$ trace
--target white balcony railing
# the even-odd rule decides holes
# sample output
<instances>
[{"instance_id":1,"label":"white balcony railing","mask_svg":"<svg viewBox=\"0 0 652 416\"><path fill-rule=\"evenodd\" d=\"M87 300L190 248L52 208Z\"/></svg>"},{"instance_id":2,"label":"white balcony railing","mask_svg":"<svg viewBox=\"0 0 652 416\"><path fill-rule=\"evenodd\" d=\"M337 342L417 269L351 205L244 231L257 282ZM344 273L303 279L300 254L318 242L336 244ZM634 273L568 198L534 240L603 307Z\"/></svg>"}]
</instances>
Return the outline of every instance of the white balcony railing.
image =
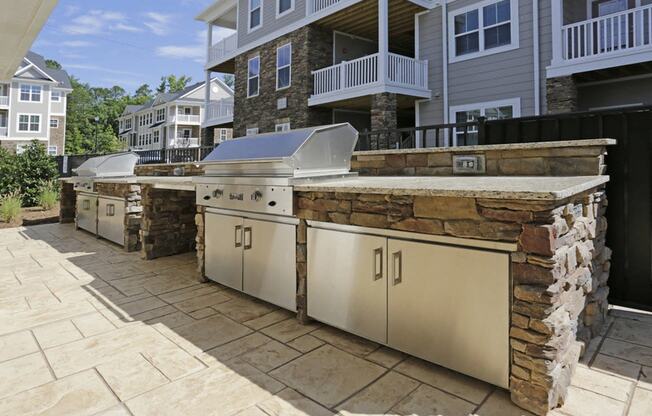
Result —
<instances>
[{"instance_id":1,"label":"white balcony railing","mask_svg":"<svg viewBox=\"0 0 652 416\"><path fill-rule=\"evenodd\" d=\"M350 90L360 87L370 86L380 82L379 76L378 63L379 54L377 53L349 61L345 61L335 65L312 72L313 76L313 98L322 95ZM424 90L428 90L428 62L392 53L387 53L387 77L384 83L406 88Z\"/></svg>"},{"instance_id":2,"label":"white balcony railing","mask_svg":"<svg viewBox=\"0 0 652 416\"><path fill-rule=\"evenodd\" d=\"M320 11L326 9L339 3L342 0L307 0L307 15L311 15Z\"/></svg>"},{"instance_id":3,"label":"white balcony railing","mask_svg":"<svg viewBox=\"0 0 652 416\"><path fill-rule=\"evenodd\" d=\"M209 55L208 57L209 63L213 62L218 61L229 54L233 52L237 49L237 32L231 35L220 40L213 45L209 50Z\"/></svg>"},{"instance_id":4,"label":"white balcony railing","mask_svg":"<svg viewBox=\"0 0 652 416\"><path fill-rule=\"evenodd\" d=\"M170 140L170 147L179 148L195 147L199 146L199 138L178 137L175 139Z\"/></svg>"},{"instance_id":5,"label":"white balcony railing","mask_svg":"<svg viewBox=\"0 0 652 416\"><path fill-rule=\"evenodd\" d=\"M562 26L562 58L566 61L578 61L626 51L652 47L652 5L647 5L608 15Z\"/></svg>"},{"instance_id":6,"label":"white balcony railing","mask_svg":"<svg viewBox=\"0 0 652 416\"><path fill-rule=\"evenodd\" d=\"M0 137L4 137L8 136L8 128L6 127L0 127Z\"/></svg>"},{"instance_id":7,"label":"white balcony railing","mask_svg":"<svg viewBox=\"0 0 652 416\"><path fill-rule=\"evenodd\" d=\"M199 115L195 115L177 114L172 117L172 121L178 123L200 123L201 119Z\"/></svg>"},{"instance_id":8,"label":"white balcony railing","mask_svg":"<svg viewBox=\"0 0 652 416\"><path fill-rule=\"evenodd\" d=\"M233 120L234 103L233 99L223 99L218 101L212 102L208 105L205 112L206 116L206 123L216 123L229 122Z\"/></svg>"},{"instance_id":9,"label":"white balcony railing","mask_svg":"<svg viewBox=\"0 0 652 416\"><path fill-rule=\"evenodd\" d=\"M9 104L9 97L7 96L0 96L0 106L8 106Z\"/></svg>"}]
</instances>

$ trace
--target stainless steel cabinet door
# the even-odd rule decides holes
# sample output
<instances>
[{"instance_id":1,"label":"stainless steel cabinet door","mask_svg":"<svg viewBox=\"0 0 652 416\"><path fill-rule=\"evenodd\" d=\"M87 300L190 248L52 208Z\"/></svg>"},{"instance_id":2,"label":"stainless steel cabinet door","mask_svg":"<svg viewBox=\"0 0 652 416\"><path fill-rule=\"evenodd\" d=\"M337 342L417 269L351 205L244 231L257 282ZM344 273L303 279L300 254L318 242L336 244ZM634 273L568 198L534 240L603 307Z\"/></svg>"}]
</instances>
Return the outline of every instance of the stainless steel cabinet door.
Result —
<instances>
[{"instance_id":1,"label":"stainless steel cabinet door","mask_svg":"<svg viewBox=\"0 0 652 416\"><path fill-rule=\"evenodd\" d=\"M243 290L246 293L289 310L296 311L296 225L245 219L243 233L244 263Z\"/></svg>"},{"instance_id":2,"label":"stainless steel cabinet door","mask_svg":"<svg viewBox=\"0 0 652 416\"><path fill-rule=\"evenodd\" d=\"M387 307L386 238L328 230L309 228L307 244L308 261L307 291L308 315L315 319L366 338L382 343L387 342Z\"/></svg>"},{"instance_id":3,"label":"stainless steel cabinet door","mask_svg":"<svg viewBox=\"0 0 652 416\"><path fill-rule=\"evenodd\" d=\"M243 219L240 217L229 216L206 212L205 217L205 269L206 277L221 284L238 290L242 290L242 273L243 269L242 258L242 246L243 242L242 237Z\"/></svg>"},{"instance_id":4,"label":"stainless steel cabinet door","mask_svg":"<svg viewBox=\"0 0 652 416\"><path fill-rule=\"evenodd\" d=\"M98 218L97 227L97 231L98 235L108 240L120 245L124 245L125 226L124 227L125 215L125 201L122 199L117 199L100 197L98 200L98 209L97 214Z\"/></svg>"},{"instance_id":5,"label":"stainless steel cabinet door","mask_svg":"<svg viewBox=\"0 0 652 416\"><path fill-rule=\"evenodd\" d=\"M418 243L389 239L388 244L388 284L388 344L395 348L446 367L508 389L509 369L509 258L508 254L423 243Z\"/></svg>"},{"instance_id":6,"label":"stainless steel cabinet door","mask_svg":"<svg viewBox=\"0 0 652 416\"><path fill-rule=\"evenodd\" d=\"M79 193L77 197L77 205L76 209L77 227L93 233L93 234L97 234L97 196L83 194Z\"/></svg>"}]
</instances>

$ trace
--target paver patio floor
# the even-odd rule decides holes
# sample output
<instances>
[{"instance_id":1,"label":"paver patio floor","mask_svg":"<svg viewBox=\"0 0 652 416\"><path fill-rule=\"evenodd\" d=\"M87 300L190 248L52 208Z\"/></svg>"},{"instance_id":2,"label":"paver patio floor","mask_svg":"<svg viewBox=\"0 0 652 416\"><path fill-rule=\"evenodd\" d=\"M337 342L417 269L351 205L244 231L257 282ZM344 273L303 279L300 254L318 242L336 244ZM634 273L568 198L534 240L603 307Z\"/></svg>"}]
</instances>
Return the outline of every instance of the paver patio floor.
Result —
<instances>
[{"instance_id":1,"label":"paver patio floor","mask_svg":"<svg viewBox=\"0 0 652 416\"><path fill-rule=\"evenodd\" d=\"M369 414L506 416L528 414L510 404L506 391L319 324L299 325L289 313L215 284L200 284L196 279L194 253L147 261L140 260L138 253L126 254L120 248L63 224L0 230L0 415L237 415L364 415ZM602 338L594 340L578 369L565 406L550 414L571 416L652 415L652 315L634 311L612 310L609 326Z\"/></svg>"}]
</instances>

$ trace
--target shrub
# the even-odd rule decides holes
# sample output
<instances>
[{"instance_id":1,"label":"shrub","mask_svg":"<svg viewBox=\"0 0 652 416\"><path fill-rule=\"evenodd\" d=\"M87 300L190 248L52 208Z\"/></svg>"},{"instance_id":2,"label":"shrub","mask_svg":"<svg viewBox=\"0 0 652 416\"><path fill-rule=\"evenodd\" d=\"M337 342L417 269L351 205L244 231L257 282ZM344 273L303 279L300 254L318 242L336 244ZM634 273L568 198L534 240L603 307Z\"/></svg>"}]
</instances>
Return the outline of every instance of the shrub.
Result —
<instances>
[{"instance_id":1,"label":"shrub","mask_svg":"<svg viewBox=\"0 0 652 416\"><path fill-rule=\"evenodd\" d=\"M0 195L5 195L18 190L19 186L17 180L17 175L15 174L16 164L16 156L10 153L4 148L0 147Z\"/></svg>"},{"instance_id":2,"label":"shrub","mask_svg":"<svg viewBox=\"0 0 652 416\"><path fill-rule=\"evenodd\" d=\"M50 181L41 186L38 196L38 204L45 210L49 210L53 208L57 203L59 199L59 192L54 181Z\"/></svg>"},{"instance_id":3,"label":"shrub","mask_svg":"<svg viewBox=\"0 0 652 416\"><path fill-rule=\"evenodd\" d=\"M15 189L8 189L4 192L9 192L18 189L22 197L23 206L30 207L39 204L38 197L43 184L56 179L58 175L58 168L55 159L47 154L46 147L41 143L37 141L32 141L20 155L12 155L14 162L11 171L15 185Z\"/></svg>"},{"instance_id":4,"label":"shrub","mask_svg":"<svg viewBox=\"0 0 652 416\"><path fill-rule=\"evenodd\" d=\"M0 219L8 223L12 222L14 220L19 218L21 213L21 196L18 192L14 191L14 192L7 194L0 199Z\"/></svg>"}]
</instances>

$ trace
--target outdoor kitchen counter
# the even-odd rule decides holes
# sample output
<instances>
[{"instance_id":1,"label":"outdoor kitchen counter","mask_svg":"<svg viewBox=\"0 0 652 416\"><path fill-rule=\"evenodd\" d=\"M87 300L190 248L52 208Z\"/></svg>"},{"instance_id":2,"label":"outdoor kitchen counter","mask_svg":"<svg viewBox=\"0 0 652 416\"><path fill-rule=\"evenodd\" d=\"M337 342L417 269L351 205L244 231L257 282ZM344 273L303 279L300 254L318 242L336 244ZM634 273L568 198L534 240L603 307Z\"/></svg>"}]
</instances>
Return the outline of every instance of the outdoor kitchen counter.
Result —
<instances>
[{"instance_id":1,"label":"outdoor kitchen counter","mask_svg":"<svg viewBox=\"0 0 652 416\"><path fill-rule=\"evenodd\" d=\"M332 192L395 195L472 198L555 201L564 199L597 187L609 181L608 175L601 176L549 177L465 177L458 176L446 177L357 177L349 179L338 179L321 181L296 185L294 189L299 192Z\"/></svg>"},{"instance_id":2,"label":"outdoor kitchen counter","mask_svg":"<svg viewBox=\"0 0 652 416\"><path fill-rule=\"evenodd\" d=\"M111 183L134 184L141 184L154 185L154 187L162 189L173 189L194 191L195 187L193 181L193 177L189 176L138 176L134 177L104 178L96 180L97 183Z\"/></svg>"}]
</instances>

